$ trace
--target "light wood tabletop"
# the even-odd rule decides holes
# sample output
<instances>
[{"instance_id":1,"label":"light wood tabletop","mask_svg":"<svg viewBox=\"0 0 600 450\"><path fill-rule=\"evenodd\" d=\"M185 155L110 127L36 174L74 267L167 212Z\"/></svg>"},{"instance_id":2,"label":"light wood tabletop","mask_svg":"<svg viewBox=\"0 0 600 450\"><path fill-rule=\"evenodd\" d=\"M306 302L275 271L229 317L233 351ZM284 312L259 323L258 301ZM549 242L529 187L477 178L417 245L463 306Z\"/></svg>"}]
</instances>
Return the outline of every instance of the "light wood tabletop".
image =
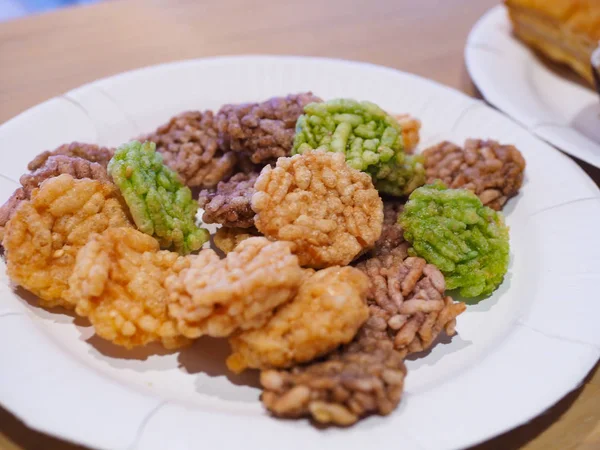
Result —
<instances>
[{"instance_id":1,"label":"light wood tabletop","mask_svg":"<svg viewBox=\"0 0 600 450\"><path fill-rule=\"evenodd\" d=\"M120 0L67 9L0 24L0 123L38 103L88 82L134 68L176 60L228 54L287 54L335 57L376 63L421 75L475 96L479 96L464 67L463 52L468 32L479 17L500 0L373 0L368 2L355 0L305 0L301 2L269 0L225 0L213 1L181 0ZM481 450L524 448L534 450L600 449L600 373L597 369L587 377L584 384L543 415L529 423L477 447ZM33 449L62 450L82 448L31 430L8 412L0 408L0 449ZM600 170L580 163L595 181L600 185Z\"/></svg>"}]
</instances>

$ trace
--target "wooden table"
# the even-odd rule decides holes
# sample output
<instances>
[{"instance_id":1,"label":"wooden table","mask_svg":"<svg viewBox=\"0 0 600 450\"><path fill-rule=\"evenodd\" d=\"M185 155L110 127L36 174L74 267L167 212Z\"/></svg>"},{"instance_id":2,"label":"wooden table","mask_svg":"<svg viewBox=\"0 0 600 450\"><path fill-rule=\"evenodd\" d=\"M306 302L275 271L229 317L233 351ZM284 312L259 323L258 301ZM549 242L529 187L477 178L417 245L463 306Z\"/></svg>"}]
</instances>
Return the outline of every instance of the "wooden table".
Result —
<instances>
[{"instance_id":1,"label":"wooden table","mask_svg":"<svg viewBox=\"0 0 600 450\"><path fill-rule=\"evenodd\" d=\"M143 66L174 60L228 54L267 53L324 56L360 60L390 66L424 76L477 96L477 92L464 68L463 49L469 29L483 13L499 1L493 0L373 0L369 2L354 0L307 0L294 2L282 0L216 0L211 2L192 0L122 0L75 8L0 24L0 123L40 102L95 79ZM600 448L600 372L596 368L583 385L546 413L530 423L479 446L477 450L526 448L542 450L593 449ZM7 412L0 408L0 449L63 450L81 448L31 430ZM600 184L600 171L582 163L585 170Z\"/></svg>"}]
</instances>

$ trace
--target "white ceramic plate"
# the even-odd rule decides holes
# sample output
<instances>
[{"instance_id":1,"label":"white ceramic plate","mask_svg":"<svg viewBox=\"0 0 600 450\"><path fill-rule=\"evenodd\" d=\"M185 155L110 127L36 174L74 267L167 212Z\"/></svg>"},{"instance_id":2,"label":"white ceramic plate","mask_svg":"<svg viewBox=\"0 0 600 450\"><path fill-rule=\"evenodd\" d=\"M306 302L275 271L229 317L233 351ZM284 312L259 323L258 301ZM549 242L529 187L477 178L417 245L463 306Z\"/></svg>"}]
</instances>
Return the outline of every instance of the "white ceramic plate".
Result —
<instances>
[{"instance_id":1,"label":"white ceramic plate","mask_svg":"<svg viewBox=\"0 0 600 450\"><path fill-rule=\"evenodd\" d=\"M512 35L512 29L505 6L497 6L484 15L473 29L468 39L465 53L467 68L474 82L486 100L515 119L536 135L569 154L600 168L600 99L594 90L578 81L565 70L558 70L544 61L531 50Z\"/></svg>"},{"instance_id":2,"label":"white ceramic plate","mask_svg":"<svg viewBox=\"0 0 600 450\"><path fill-rule=\"evenodd\" d=\"M218 108L222 103L259 100L286 93L310 90L325 98L342 96L372 100L391 112L410 112L423 120L423 147L446 138L461 143L467 137L495 138L519 146L528 163L523 191L505 208L511 231L511 265L504 283L493 296L459 316L457 337L440 342L422 358L409 360L406 393L398 409L388 417L373 416L348 429L317 429L304 420L286 421L272 419L260 407L256 373L237 378L225 371L226 342L204 339L179 354L168 354L155 346L129 353L97 338L84 320L39 309L30 295L10 287L4 268L0 266L0 402L33 428L94 447L112 449L242 448L247 449L365 448L444 449L465 447L489 438L525 422L544 411L581 382L600 356L600 304L597 300L600 260L597 224L600 220L599 190L576 164L481 102L427 80L390 69L360 63L296 57L228 57L162 65L126 73L89 84L29 110L0 127L1 153L0 196L8 197L29 160L40 151L74 140L114 146L157 126L173 115L187 109Z\"/></svg>"}]
</instances>

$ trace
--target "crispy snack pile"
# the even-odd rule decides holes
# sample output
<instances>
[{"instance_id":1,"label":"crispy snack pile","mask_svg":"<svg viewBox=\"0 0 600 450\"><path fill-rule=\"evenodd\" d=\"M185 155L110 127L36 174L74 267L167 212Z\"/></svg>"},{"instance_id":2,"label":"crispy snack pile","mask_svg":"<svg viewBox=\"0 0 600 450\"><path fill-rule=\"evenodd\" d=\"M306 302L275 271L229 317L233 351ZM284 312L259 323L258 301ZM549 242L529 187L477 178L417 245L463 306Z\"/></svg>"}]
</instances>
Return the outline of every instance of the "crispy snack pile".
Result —
<instances>
[{"instance_id":1,"label":"crispy snack pile","mask_svg":"<svg viewBox=\"0 0 600 450\"><path fill-rule=\"evenodd\" d=\"M423 154L426 159L426 166L427 184L439 179L450 188L461 188L470 190L478 196L484 205L496 210L501 210L507 201L518 193L523 181L525 165L525 161L518 149L511 145L502 145L492 140L487 140L468 139L465 143L464 149L446 141L425 150Z\"/></svg>"},{"instance_id":2,"label":"crispy snack pile","mask_svg":"<svg viewBox=\"0 0 600 450\"><path fill-rule=\"evenodd\" d=\"M207 188L216 186L218 182L227 178L234 172L238 159L235 153L221 149L218 144L217 132L212 111L189 111L173 117L168 123L158 128L155 132L141 137L140 141L153 141L156 145L156 150L163 155L164 161L171 169L177 172L187 186Z\"/></svg>"},{"instance_id":3,"label":"crispy snack pile","mask_svg":"<svg viewBox=\"0 0 600 450\"><path fill-rule=\"evenodd\" d=\"M128 227L130 223L118 198L118 194L113 185L106 182L87 179L77 180L67 173L44 181L38 189L34 189L29 200L22 201L7 224L3 244L5 248L8 274L13 281L40 297L40 304L45 307L63 306L71 308L71 303L64 301L63 294L68 288L68 280L73 270L77 253L88 241L93 233L99 233L111 227Z\"/></svg>"},{"instance_id":4,"label":"crispy snack pile","mask_svg":"<svg viewBox=\"0 0 600 450\"><path fill-rule=\"evenodd\" d=\"M251 228L254 224L254 212L251 207L251 199L255 191L254 185L259 173L238 173L228 180L219 182L216 189L204 190L200 192L198 201L200 208L204 209L203 219L204 223L217 223L221 224L225 227L244 228Z\"/></svg>"},{"instance_id":5,"label":"crispy snack pile","mask_svg":"<svg viewBox=\"0 0 600 450\"><path fill-rule=\"evenodd\" d=\"M252 103L225 105L216 114L211 111L189 111L176 116L153 132L139 138L141 142L149 140L155 143L158 152L162 154L165 162L172 170L176 171L187 186L213 189L220 181L226 181L235 174L258 172L264 166L275 162L278 157L290 155L292 147L296 122L306 104L321 100L310 93L301 93L280 97L275 97L259 103Z\"/></svg>"},{"instance_id":6,"label":"crispy snack pile","mask_svg":"<svg viewBox=\"0 0 600 450\"><path fill-rule=\"evenodd\" d=\"M378 190L385 193L398 196L407 195L425 182L425 174L422 157L407 155L404 151L402 127L396 119L371 102L359 102L348 99L337 99L321 103L310 104L304 107L305 114L298 119L294 141L294 153L302 153L316 149L342 153L350 167L370 173ZM407 136L413 137L414 133Z\"/></svg>"},{"instance_id":7,"label":"crispy snack pile","mask_svg":"<svg viewBox=\"0 0 600 450\"><path fill-rule=\"evenodd\" d=\"M490 295L502 281L508 267L509 255L509 235L502 214L482 205L481 200L472 192L462 189L447 189L441 182L417 189L411 196L400 218L405 237L412 245L415 253L436 266L445 274L447 289L460 289L460 294L464 297L473 297Z\"/></svg>"},{"instance_id":8,"label":"crispy snack pile","mask_svg":"<svg viewBox=\"0 0 600 450\"><path fill-rule=\"evenodd\" d=\"M133 141L118 148L108 166L108 171L115 183L119 188L129 208L134 221L139 230L158 239L162 248L174 250L182 254L187 254L200 248L209 238L208 231L195 225L195 217L198 207L189 189L181 184L176 174L163 164L161 156L155 152L155 144L148 142L143 144L137 141Z\"/></svg>"},{"instance_id":9,"label":"crispy snack pile","mask_svg":"<svg viewBox=\"0 0 600 450\"><path fill-rule=\"evenodd\" d=\"M131 228L110 228L101 234L93 236L90 240L78 253L74 270L69 280L70 289L65 295L66 300L74 307L77 314L89 318L99 336L127 348L144 345L158 340L168 349L181 347L189 342L177 329L175 321L167 315L168 293L164 286L165 278L190 266L190 260L174 252L166 251L159 251L159 244L153 237Z\"/></svg>"},{"instance_id":10,"label":"crispy snack pile","mask_svg":"<svg viewBox=\"0 0 600 450\"><path fill-rule=\"evenodd\" d=\"M280 157L290 156L294 139L294 132L297 120L302 113L305 106L314 102L321 102L319 98L309 92L307 93L295 94L284 97L275 97L260 103L252 103L223 106L216 115L215 120L219 135L220 145L224 149L247 155L253 163L263 165L274 162Z\"/></svg>"},{"instance_id":11,"label":"crispy snack pile","mask_svg":"<svg viewBox=\"0 0 600 450\"><path fill-rule=\"evenodd\" d=\"M274 415L284 417L297 417L310 416L318 422L347 426L372 413L387 415L397 406L401 397L406 369L403 362L406 355L428 349L442 331L451 336L455 333L456 317L465 310L465 304L454 302L450 296L444 297L445 284L443 275L438 269L421 258L408 257L408 243L402 239L402 229L397 226L392 228L392 221L396 220L401 207L394 201L385 206L391 238L378 241L379 248L374 251L375 256L356 265L370 280L367 298L369 317L358 333L353 342L328 355L324 360L294 367L289 370L264 370L260 377L265 391L261 400Z\"/></svg>"},{"instance_id":12,"label":"crispy snack pile","mask_svg":"<svg viewBox=\"0 0 600 450\"><path fill-rule=\"evenodd\" d=\"M255 184L256 192L252 199L252 207L256 213L255 224L258 230L271 239L293 242L301 265L319 268L337 265L348 265L362 250L370 248L380 236L383 217L382 202L368 175L352 168L347 165L343 154L318 151L312 151L289 158L280 158L275 168L265 167Z\"/></svg>"},{"instance_id":13,"label":"crispy snack pile","mask_svg":"<svg viewBox=\"0 0 600 450\"><path fill-rule=\"evenodd\" d=\"M351 341L360 327L370 317L366 302L366 296L370 281L360 271L351 267L331 267L316 272L305 280L294 299L278 308L270 319L263 327L234 335L230 340L233 353L227 360L228 369L238 373L248 368L257 368L262 369L287 367L312 360L335 349L339 346Z\"/></svg>"},{"instance_id":14,"label":"crispy snack pile","mask_svg":"<svg viewBox=\"0 0 600 450\"><path fill-rule=\"evenodd\" d=\"M216 337L226 337L236 331L262 327L268 321L276 307L288 301L295 295L303 277L303 272L298 263L298 258L291 253L291 244L284 242L271 242L263 237L255 237L243 241L221 261L213 250L205 250L192 259L191 266L183 270L176 276L168 277L165 283L171 298L169 312L177 321L179 331L187 337L194 338L204 335Z\"/></svg>"},{"instance_id":15,"label":"crispy snack pile","mask_svg":"<svg viewBox=\"0 0 600 450\"><path fill-rule=\"evenodd\" d=\"M262 402L274 416L292 418L309 417L322 424L348 426L372 414L389 415L401 400L406 372L405 357L430 349L442 335L455 335L458 317L467 307L446 294L446 289L457 289L464 298L491 294L503 280L509 260L508 229L498 211L522 186L525 162L517 148L492 141L467 140L463 149L445 141L416 156L421 121L407 114L392 116L373 103L342 99L324 102L310 92L272 98L263 102L223 106L217 113L193 111L180 114L141 141L128 142L116 150L75 142L41 154L30 163L19 188L0 209L0 236L10 280L39 296L41 307L64 306L89 319L99 337L129 349L153 343L175 350L202 336L228 338L232 351L226 363L230 371L261 370ZM198 208L203 208L203 221L219 225L212 243L226 255L202 247L209 238L209 232L195 224ZM190 187L197 188L198 202L193 199Z\"/></svg>"}]
</instances>

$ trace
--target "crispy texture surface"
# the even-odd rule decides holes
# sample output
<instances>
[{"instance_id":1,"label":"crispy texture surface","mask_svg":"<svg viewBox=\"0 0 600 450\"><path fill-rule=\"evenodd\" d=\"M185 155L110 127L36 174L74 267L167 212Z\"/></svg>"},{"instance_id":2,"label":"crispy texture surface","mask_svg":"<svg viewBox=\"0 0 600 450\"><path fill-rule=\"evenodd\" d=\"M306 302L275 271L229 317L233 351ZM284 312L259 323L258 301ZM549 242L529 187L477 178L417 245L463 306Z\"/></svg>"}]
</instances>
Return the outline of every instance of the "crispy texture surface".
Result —
<instances>
[{"instance_id":1,"label":"crispy texture surface","mask_svg":"<svg viewBox=\"0 0 600 450\"><path fill-rule=\"evenodd\" d=\"M86 178L106 182L110 182L105 165L78 157L62 155L49 156L43 165L31 173L25 174L20 178L20 182L29 199L34 189L40 186L42 182L49 178L55 177L62 174L67 174L76 179L81 179Z\"/></svg>"},{"instance_id":2,"label":"crispy texture surface","mask_svg":"<svg viewBox=\"0 0 600 450\"><path fill-rule=\"evenodd\" d=\"M194 257L190 268L182 270L179 275L167 277L166 286L170 293L169 313L177 322L179 331L184 335L191 338L207 335L215 337L226 337L236 331L262 327L267 322L276 307L288 301L295 295L303 277L303 271L299 266L297 257L291 253L290 244L285 242L271 242L263 237L255 237L243 241L221 261L213 250L204 250Z\"/></svg>"},{"instance_id":3,"label":"crispy texture surface","mask_svg":"<svg viewBox=\"0 0 600 450\"><path fill-rule=\"evenodd\" d=\"M241 242L252 237L260 236L260 233L254 227L248 228L233 228L223 227L218 229L213 238L214 243L217 248L227 254L234 250Z\"/></svg>"},{"instance_id":4,"label":"crispy texture surface","mask_svg":"<svg viewBox=\"0 0 600 450\"><path fill-rule=\"evenodd\" d=\"M430 347L439 334L444 330L449 337L455 334L456 317L466 309L464 303L454 303L451 297L444 297L446 285L443 274L433 265L429 264L422 258L408 257L408 243L404 243L385 255L369 259L357 265L371 280L371 286L367 298L370 310L370 317L365 331L379 338L386 333L394 343L394 347L404 355L425 350Z\"/></svg>"},{"instance_id":5,"label":"crispy texture surface","mask_svg":"<svg viewBox=\"0 0 600 450\"><path fill-rule=\"evenodd\" d=\"M424 170L421 155L407 155L404 151L404 132L397 118L387 113L378 106L370 102L342 98L308 105L304 108L304 114L298 118L292 154L300 154L314 150L328 151L345 154L347 164L353 168L370 174L377 189L390 195L401 196L410 194L414 189L424 183ZM410 140L418 140L418 131L419 123L408 117L402 117L404 124L413 128L413 133L407 130L406 137Z\"/></svg>"},{"instance_id":6,"label":"crispy texture surface","mask_svg":"<svg viewBox=\"0 0 600 450\"><path fill-rule=\"evenodd\" d=\"M215 189L209 190L204 190L200 192L198 201L200 208L204 208L203 221L206 223L219 223L226 227L245 228L253 227L255 214L251 207L251 198L255 191L254 185L259 173L238 173L228 180L220 182Z\"/></svg>"},{"instance_id":7,"label":"crispy texture surface","mask_svg":"<svg viewBox=\"0 0 600 450\"><path fill-rule=\"evenodd\" d=\"M388 253L400 245L405 242L403 234L403 230L401 226L398 222L398 218L404 207L404 202L397 200L384 199L384 217L381 236L376 242L373 248L370 252L371 256L380 256Z\"/></svg>"},{"instance_id":8,"label":"crispy texture surface","mask_svg":"<svg viewBox=\"0 0 600 450\"><path fill-rule=\"evenodd\" d=\"M110 182L105 166L81 158L62 155L49 156L45 161L44 164L33 172L21 176L20 181L22 187L17 189L5 204L0 207L0 243L2 239L2 229L15 212L21 201L29 199L34 189L47 179L66 173L77 179L88 178L106 182Z\"/></svg>"},{"instance_id":9,"label":"crispy texture surface","mask_svg":"<svg viewBox=\"0 0 600 450\"><path fill-rule=\"evenodd\" d=\"M326 356L324 360L294 367L288 370L266 370L261 373L261 382L264 388L262 400L266 408L276 416L296 418L309 415L318 422L346 426L372 413L387 415L397 406L401 398L406 370L403 361L407 354L428 350L442 332L450 336L455 334L456 319L466 308L464 304L455 302L448 296L444 297L445 284L443 275L435 266L428 264L421 258L408 257L408 242L403 243L357 265L371 280L367 300L369 308L369 318L359 331L353 342Z\"/></svg>"},{"instance_id":10,"label":"crispy texture surface","mask_svg":"<svg viewBox=\"0 0 600 450\"><path fill-rule=\"evenodd\" d=\"M303 112L303 107L312 102L321 102L319 98L309 93L292 94L285 97L274 97L263 102L223 106L216 115L215 120L219 135L219 141L222 148L236 152L242 152L249 156L252 163L262 165L274 162L277 158L287 156L291 153L297 119Z\"/></svg>"},{"instance_id":11,"label":"crispy texture surface","mask_svg":"<svg viewBox=\"0 0 600 450\"><path fill-rule=\"evenodd\" d=\"M218 182L225 179L234 173L238 159L235 153L224 151L219 147L217 132L212 111L189 111L175 116L167 123L158 128L155 132L141 137L140 141L150 140L156 144L157 151L162 154L165 162L170 168L178 173L187 186L207 188L216 186Z\"/></svg>"},{"instance_id":12,"label":"crispy texture surface","mask_svg":"<svg viewBox=\"0 0 600 450\"><path fill-rule=\"evenodd\" d=\"M167 315L168 294L164 286L164 281L167 276L177 273L190 265L190 260L173 252L159 250L159 244L154 238L132 228L111 228L100 234L94 235L91 239L78 253L73 273L69 280L69 290L65 295L66 300L74 306L77 314L89 318L99 336L127 348L145 345L158 340L168 349L177 348L187 344L188 340L179 333L174 320Z\"/></svg>"},{"instance_id":13,"label":"crispy texture surface","mask_svg":"<svg viewBox=\"0 0 600 450\"><path fill-rule=\"evenodd\" d=\"M365 301L370 282L363 273L353 267L331 267L314 273L302 284L293 300L281 306L264 326L258 329L245 331L231 337L230 342L233 353L227 360L228 369L238 373L248 368L266 369L287 367L309 361L351 341L359 329L370 315Z\"/></svg>"},{"instance_id":14,"label":"crispy texture surface","mask_svg":"<svg viewBox=\"0 0 600 450\"><path fill-rule=\"evenodd\" d=\"M193 199L190 189L182 184L177 174L163 163L162 157L155 150L155 144L151 142L142 143L134 141L119 147L108 165L108 171L120 191L139 230L157 238L164 249L172 249L184 255L199 249L209 238L208 231L195 225L198 205Z\"/></svg>"},{"instance_id":15,"label":"crispy texture surface","mask_svg":"<svg viewBox=\"0 0 600 450\"><path fill-rule=\"evenodd\" d=\"M342 153L312 151L288 158L280 158L275 168L265 167L255 184L256 192L252 198L252 207L256 213L255 222L257 229L269 238L293 242L301 265L319 268L337 265L347 265L364 249L370 248L380 236L383 218L383 205L369 175L348 166Z\"/></svg>"},{"instance_id":16,"label":"crispy texture surface","mask_svg":"<svg viewBox=\"0 0 600 450\"><path fill-rule=\"evenodd\" d=\"M427 149L423 153L426 159L425 165L428 185L439 179L450 188L456 189L461 188L470 190L478 196L484 205L496 210L501 210L508 200L517 194L522 185L526 163L519 150L511 145L504 145L492 140L468 139L465 143L464 149L450 142L446 141Z\"/></svg>"},{"instance_id":17,"label":"crispy texture surface","mask_svg":"<svg viewBox=\"0 0 600 450\"><path fill-rule=\"evenodd\" d=\"M50 151L45 151L35 157L28 165L28 169L31 171L35 171L45 165L47 160L52 156L58 156L58 155L81 158L93 162L97 163L106 168L114 153L114 149L105 147L101 147L93 144L88 144L76 142L62 145L54 150Z\"/></svg>"},{"instance_id":18,"label":"crispy texture surface","mask_svg":"<svg viewBox=\"0 0 600 450\"><path fill-rule=\"evenodd\" d=\"M327 356L325 360L302 366L297 366L289 370L266 370L261 373L260 381L264 389L261 399L266 408L276 416L292 418L310 416L319 423L347 426L370 414L386 415L392 412L401 400L406 372L403 355L394 349L392 342L385 337L378 339L361 332L356 340L350 344Z\"/></svg>"},{"instance_id":19,"label":"crispy texture surface","mask_svg":"<svg viewBox=\"0 0 600 450\"><path fill-rule=\"evenodd\" d=\"M3 243L6 251L7 266L9 277L16 283L40 297L40 305L47 307L61 306L72 307L63 298L63 293L68 287L68 280L73 270L77 253L87 242L93 233L99 233L111 227L128 227L130 223L122 206L118 199L116 190L112 184L88 179L77 180L66 173L57 177L51 178L42 183L39 189L34 190L30 201L23 201L7 225Z\"/></svg>"},{"instance_id":20,"label":"crispy texture surface","mask_svg":"<svg viewBox=\"0 0 600 450\"><path fill-rule=\"evenodd\" d=\"M509 230L501 213L484 206L476 194L464 189L448 189L438 180L435 184L418 188L411 195L399 219L403 229L405 239L412 244L411 254L420 256L440 269L444 274L448 290L460 289L460 295L466 298L490 295L502 282L508 269L509 261Z\"/></svg>"}]
</instances>

